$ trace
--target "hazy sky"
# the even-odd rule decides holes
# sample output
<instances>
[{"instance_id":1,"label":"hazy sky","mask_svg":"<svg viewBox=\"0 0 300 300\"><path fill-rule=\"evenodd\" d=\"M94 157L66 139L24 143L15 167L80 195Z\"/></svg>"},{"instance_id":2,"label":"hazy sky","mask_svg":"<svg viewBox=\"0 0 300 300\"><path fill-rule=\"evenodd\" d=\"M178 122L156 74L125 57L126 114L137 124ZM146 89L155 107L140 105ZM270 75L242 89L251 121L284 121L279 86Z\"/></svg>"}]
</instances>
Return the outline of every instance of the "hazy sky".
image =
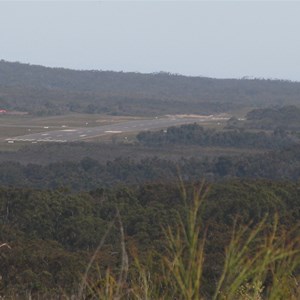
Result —
<instances>
[{"instance_id":1,"label":"hazy sky","mask_svg":"<svg viewBox=\"0 0 300 300\"><path fill-rule=\"evenodd\" d=\"M135 2L105 2L101 1L93 2L53 2L0 1L0 59L52 66L59 66L78 69L100 69L105 70L151 72L165 71L176 73L223 78L239 78L245 76L288 79L300 81L300 2L245 1L173 2L169 1Z\"/></svg>"}]
</instances>

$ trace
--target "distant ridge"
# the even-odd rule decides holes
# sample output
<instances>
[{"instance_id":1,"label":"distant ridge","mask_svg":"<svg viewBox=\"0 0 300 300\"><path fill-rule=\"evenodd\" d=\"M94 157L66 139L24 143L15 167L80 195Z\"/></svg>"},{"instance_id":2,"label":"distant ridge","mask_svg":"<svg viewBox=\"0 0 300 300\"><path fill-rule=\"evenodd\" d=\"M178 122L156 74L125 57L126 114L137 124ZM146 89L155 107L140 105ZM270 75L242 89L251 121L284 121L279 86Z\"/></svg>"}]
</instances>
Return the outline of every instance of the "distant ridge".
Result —
<instances>
[{"instance_id":1,"label":"distant ridge","mask_svg":"<svg viewBox=\"0 0 300 300\"><path fill-rule=\"evenodd\" d=\"M300 83L281 80L242 79L217 79L202 77L191 77L163 72L150 74L117 72L111 71L97 71L73 70L62 68L52 68L15 62L8 62L0 60L0 105L3 109L24 110L34 114L45 115L60 114L70 112L103 113L114 114L127 114L131 115L138 114L147 115L173 113L206 113L221 112L245 106L256 107L262 107L276 105L296 105L300 103Z\"/></svg>"}]
</instances>

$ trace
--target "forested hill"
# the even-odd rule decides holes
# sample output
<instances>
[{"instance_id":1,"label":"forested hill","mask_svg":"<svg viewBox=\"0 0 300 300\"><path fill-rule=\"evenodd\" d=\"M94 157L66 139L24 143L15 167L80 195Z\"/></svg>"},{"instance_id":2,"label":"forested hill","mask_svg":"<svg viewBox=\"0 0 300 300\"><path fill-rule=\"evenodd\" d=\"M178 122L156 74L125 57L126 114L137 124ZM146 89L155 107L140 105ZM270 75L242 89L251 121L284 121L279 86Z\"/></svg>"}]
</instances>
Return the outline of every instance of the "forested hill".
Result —
<instances>
[{"instance_id":1,"label":"forested hill","mask_svg":"<svg viewBox=\"0 0 300 300\"><path fill-rule=\"evenodd\" d=\"M6 62L2 60L0 64L0 106L9 109L28 111L37 114L59 114L71 111L77 112L123 114L184 113L208 113L226 111L239 106L261 106L291 104L299 104L300 83L276 80L216 79L201 77L190 77L165 73L146 74L105 71L78 71L59 68L50 68L26 64Z\"/></svg>"}]
</instances>

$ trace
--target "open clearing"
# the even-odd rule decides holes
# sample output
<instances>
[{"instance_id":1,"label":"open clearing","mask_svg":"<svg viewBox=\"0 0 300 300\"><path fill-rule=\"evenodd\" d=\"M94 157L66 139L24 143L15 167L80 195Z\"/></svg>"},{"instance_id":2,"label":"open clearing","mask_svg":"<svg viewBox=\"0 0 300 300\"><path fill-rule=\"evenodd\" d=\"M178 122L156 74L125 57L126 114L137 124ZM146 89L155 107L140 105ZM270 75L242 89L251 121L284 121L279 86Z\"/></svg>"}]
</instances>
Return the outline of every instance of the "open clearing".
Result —
<instances>
[{"instance_id":1,"label":"open clearing","mask_svg":"<svg viewBox=\"0 0 300 300\"><path fill-rule=\"evenodd\" d=\"M137 117L120 117L101 115L76 114L74 115L59 116L40 118L33 118L29 116L1 116L0 129L1 129L0 140L2 144L6 144L23 143L57 142L61 143L84 140L95 140L108 135L130 133L142 131L158 129L196 122L204 124L218 124L220 125L229 118L223 115L199 116L191 115L170 115L163 117L157 117L150 119L144 119Z\"/></svg>"}]
</instances>

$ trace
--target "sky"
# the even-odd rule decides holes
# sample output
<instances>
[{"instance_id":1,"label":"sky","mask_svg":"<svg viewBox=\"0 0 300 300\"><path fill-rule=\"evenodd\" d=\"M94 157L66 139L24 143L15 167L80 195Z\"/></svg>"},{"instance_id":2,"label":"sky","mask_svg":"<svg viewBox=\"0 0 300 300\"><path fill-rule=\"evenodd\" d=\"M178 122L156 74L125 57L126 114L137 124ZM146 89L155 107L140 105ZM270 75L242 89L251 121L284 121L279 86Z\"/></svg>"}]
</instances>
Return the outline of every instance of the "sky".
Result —
<instances>
[{"instance_id":1,"label":"sky","mask_svg":"<svg viewBox=\"0 0 300 300\"><path fill-rule=\"evenodd\" d=\"M192 76L201 76L219 78L241 78L245 76L260 78L282 79L300 81L300 2L276 1L164 1L140 1L136 2L118 1L42 1L0 1L0 59L56 67L80 69L107 70L148 73L164 71Z\"/></svg>"}]
</instances>

